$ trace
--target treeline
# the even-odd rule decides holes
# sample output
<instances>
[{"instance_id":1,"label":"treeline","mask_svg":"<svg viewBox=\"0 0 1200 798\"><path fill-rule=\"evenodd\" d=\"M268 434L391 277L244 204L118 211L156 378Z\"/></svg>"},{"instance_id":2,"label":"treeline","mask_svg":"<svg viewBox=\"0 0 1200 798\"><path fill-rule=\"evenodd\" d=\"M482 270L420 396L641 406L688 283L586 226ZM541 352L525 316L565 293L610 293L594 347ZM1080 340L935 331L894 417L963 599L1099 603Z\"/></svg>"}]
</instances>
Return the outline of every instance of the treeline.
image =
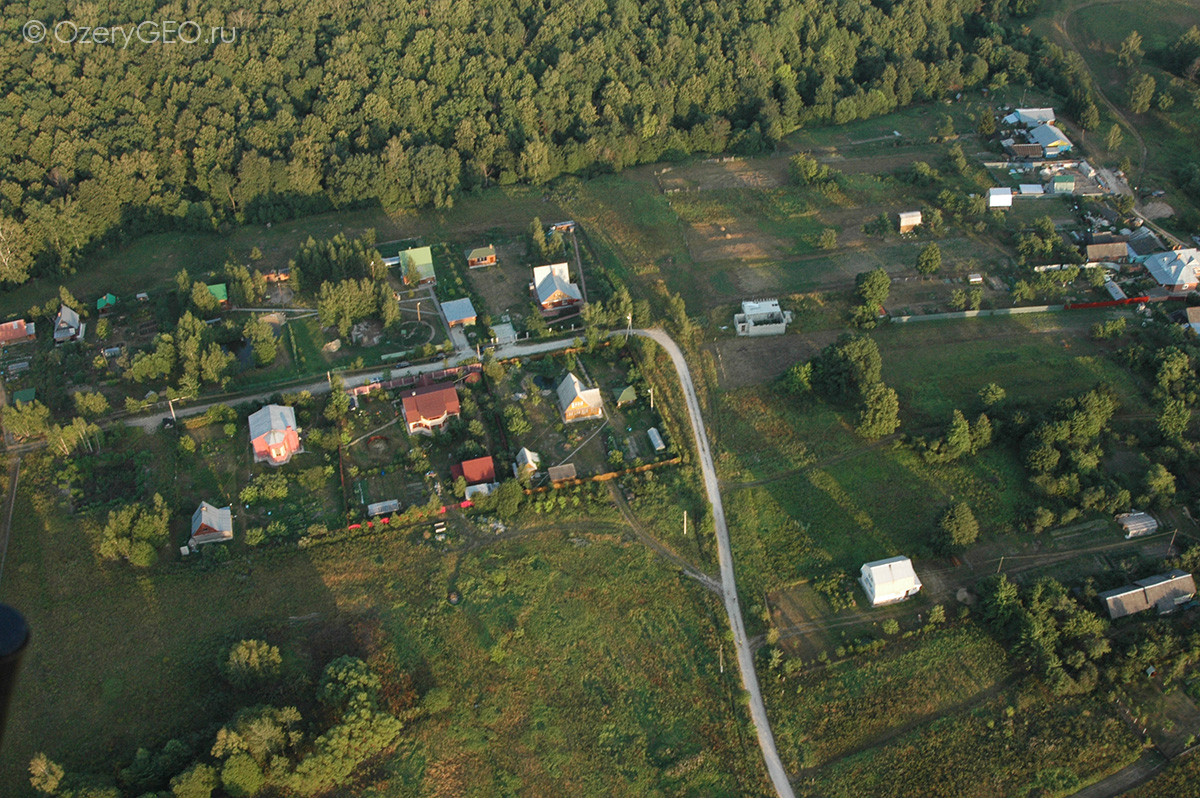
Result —
<instances>
[{"instance_id":1,"label":"treeline","mask_svg":"<svg viewBox=\"0 0 1200 798\"><path fill-rule=\"evenodd\" d=\"M310 680L291 671L279 648L261 640L244 640L231 647L219 668L228 684L224 688L245 703L213 734L200 733L170 740L158 748L139 748L133 760L120 763L108 776L70 772L45 753L38 753L29 764L30 783L40 794L54 798L132 798L137 795L170 798L252 797L261 793L316 796L354 784L365 766L395 749L407 724L420 714L408 675L385 667L379 672L360 659L345 655L327 664L314 691ZM275 706L257 701L291 677L305 686L304 713L296 706Z\"/></svg>"},{"instance_id":2,"label":"treeline","mask_svg":"<svg viewBox=\"0 0 1200 798\"><path fill-rule=\"evenodd\" d=\"M551 3L505 0L420 7L398 0L355 6L325 2L293 5L269 2L253 15L224 0L204 0L188 11L201 26L237 28L236 44L73 46L50 41L5 49L0 63L0 281L14 286L34 275L76 269L96 246L167 228L209 231L225 223L257 223L373 202L391 206L450 206L458 193L495 183L541 183L563 173L593 174L696 152L760 152L803 124L852 121L990 81L1023 82L1038 65L1007 39L999 19L1032 10L1029 0L842 0L759 0L698 4L676 0ZM106 6L90 24L119 24L141 16L128 0ZM11 6L3 21L14 31L30 18L24 7Z\"/></svg>"}]
</instances>

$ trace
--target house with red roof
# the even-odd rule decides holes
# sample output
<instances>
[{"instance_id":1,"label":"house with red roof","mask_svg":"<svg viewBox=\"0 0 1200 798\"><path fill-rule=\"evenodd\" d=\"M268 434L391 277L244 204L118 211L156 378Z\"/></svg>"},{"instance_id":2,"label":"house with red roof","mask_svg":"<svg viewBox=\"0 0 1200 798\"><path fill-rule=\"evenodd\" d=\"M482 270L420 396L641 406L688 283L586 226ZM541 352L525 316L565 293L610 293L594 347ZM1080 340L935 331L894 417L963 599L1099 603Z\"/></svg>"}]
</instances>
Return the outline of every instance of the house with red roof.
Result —
<instances>
[{"instance_id":1,"label":"house with red roof","mask_svg":"<svg viewBox=\"0 0 1200 798\"><path fill-rule=\"evenodd\" d=\"M460 417L460 403L454 384L436 384L422 387L406 389L401 392L403 415L409 434L417 434L432 435L433 431L442 429L451 419Z\"/></svg>"},{"instance_id":2,"label":"house with red roof","mask_svg":"<svg viewBox=\"0 0 1200 798\"><path fill-rule=\"evenodd\" d=\"M484 456L453 465L451 469L451 475L456 480L460 477L465 478L467 485L465 498L470 499L477 495L487 495L498 485L494 460L491 456Z\"/></svg>"},{"instance_id":3,"label":"house with red roof","mask_svg":"<svg viewBox=\"0 0 1200 798\"><path fill-rule=\"evenodd\" d=\"M250 416L248 420L252 447L256 462L267 462L272 465L281 465L289 462L293 455L302 451L293 407L272 404L264 407Z\"/></svg>"},{"instance_id":4,"label":"house with red roof","mask_svg":"<svg viewBox=\"0 0 1200 798\"><path fill-rule=\"evenodd\" d=\"M27 322L23 319L12 321L0 324L0 345L16 344L35 340L35 323Z\"/></svg>"}]
</instances>

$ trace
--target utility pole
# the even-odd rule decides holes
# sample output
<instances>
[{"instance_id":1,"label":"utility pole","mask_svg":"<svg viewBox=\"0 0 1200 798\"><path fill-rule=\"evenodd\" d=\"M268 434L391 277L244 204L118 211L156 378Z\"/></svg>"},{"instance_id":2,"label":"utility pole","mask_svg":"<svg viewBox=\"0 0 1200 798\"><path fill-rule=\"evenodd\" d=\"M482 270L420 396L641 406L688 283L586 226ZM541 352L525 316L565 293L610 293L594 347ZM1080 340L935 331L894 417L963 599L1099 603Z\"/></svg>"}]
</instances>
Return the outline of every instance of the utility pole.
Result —
<instances>
[{"instance_id":1,"label":"utility pole","mask_svg":"<svg viewBox=\"0 0 1200 798\"><path fill-rule=\"evenodd\" d=\"M1170 542L1167 549L1167 556L1170 556L1173 550L1173 544L1178 531L1177 527L1173 532Z\"/></svg>"},{"instance_id":2,"label":"utility pole","mask_svg":"<svg viewBox=\"0 0 1200 798\"><path fill-rule=\"evenodd\" d=\"M650 405L650 409L653 410L654 408L654 389L651 385L649 389Z\"/></svg>"},{"instance_id":3,"label":"utility pole","mask_svg":"<svg viewBox=\"0 0 1200 798\"><path fill-rule=\"evenodd\" d=\"M998 574L1000 573L1004 558L1006 558L1002 555L999 562L996 573Z\"/></svg>"},{"instance_id":4,"label":"utility pole","mask_svg":"<svg viewBox=\"0 0 1200 798\"><path fill-rule=\"evenodd\" d=\"M177 424L177 419L176 414L173 407L173 399L169 398L168 400L169 408L171 413L172 419L173 424Z\"/></svg>"},{"instance_id":5,"label":"utility pole","mask_svg":"<svg viewBox=\"0 0 1200 798\"><path fill-rule=\"evenodd\" d=\"M683 532L684 536L687 536L687 512L685 509L683 512Z\"/></svg>"},{"instance_id":6,"label":"utility pole","mask_svg":"<svg viewBox=\"0 0 1200 798\"><path fill-rule=\"evenodd\" d=\"M632 313L627 314L627 319L626 344L631 334L632 326Z\"/></svg>"},{"instance_id":7,"label":"utility pole","mask_svg":"<svg viewBox=\"0 0 1200 798\"><path fill-rule=\"evenodd\" d=\"M720 673L722 674L724 673L723 658L723 643L719 645L720 667Z\"/></svg>"},{"instance_id":8,"label":"utility pole","mask_svg":"<svg viewBox=\"0 0 1200 798\"><path fill-rule=\"evenodd\" d=\"M417 314L417 321L420 322L421 320L421 302L419 299L416 306Z\"/></svg>"}]
</instances>

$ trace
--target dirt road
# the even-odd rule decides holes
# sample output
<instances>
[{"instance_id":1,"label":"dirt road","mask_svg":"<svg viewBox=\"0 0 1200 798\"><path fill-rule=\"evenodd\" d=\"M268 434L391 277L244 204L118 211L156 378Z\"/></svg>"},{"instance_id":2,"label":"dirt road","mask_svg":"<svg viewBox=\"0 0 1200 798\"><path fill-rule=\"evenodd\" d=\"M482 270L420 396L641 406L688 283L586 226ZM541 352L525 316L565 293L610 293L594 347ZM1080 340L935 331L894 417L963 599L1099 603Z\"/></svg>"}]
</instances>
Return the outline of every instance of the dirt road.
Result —
<instances>
[{"instance_id":1,"label":"dirt road","mask_svg":"<svg viewBox=\"0 0 1200 798\"><path fill-rule=\"evenodd\" d=\"M667 351L676 369L685 398L707 494L712 506L724 600L738 655L738 663L743 686L749 697L749 707L768 772L779 798L794 798L794 793L776 747L759 686L750 643L745 632L736 585L729 535L712 454L691 375L682 352L671 338L662 330L635 330L634 334L653 340Z\"/></svg>"}]
</instances>

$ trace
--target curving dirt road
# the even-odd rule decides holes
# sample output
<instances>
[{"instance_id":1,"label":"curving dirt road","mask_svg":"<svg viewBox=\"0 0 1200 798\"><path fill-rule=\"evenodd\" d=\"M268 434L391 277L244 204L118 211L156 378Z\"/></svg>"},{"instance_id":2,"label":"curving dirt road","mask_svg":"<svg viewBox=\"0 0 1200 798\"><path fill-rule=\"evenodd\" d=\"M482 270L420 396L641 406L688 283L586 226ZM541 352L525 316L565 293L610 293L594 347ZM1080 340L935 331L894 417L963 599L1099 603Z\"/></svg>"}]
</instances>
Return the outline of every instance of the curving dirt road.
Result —
<instances>
[{"instance_id":1,"label":"curving dirt road","mask_svg":"<svg viewBox=\"0 0 1200 798\"><path fill-rule=\"evenodd\" d=\"M698 457L708 498L712 506L724 600L738 655L738 663L744 689L749 696L749 707L768 772L779 798L796 798L776 747L759 686L750 643L745 632L736 586L730 542L714 463L690 371L681 350L664 331L654 330L633 330L634 334L655 341L668 353L675 367L684 395L694 435Z\"/></svg>"}]
</instances>

